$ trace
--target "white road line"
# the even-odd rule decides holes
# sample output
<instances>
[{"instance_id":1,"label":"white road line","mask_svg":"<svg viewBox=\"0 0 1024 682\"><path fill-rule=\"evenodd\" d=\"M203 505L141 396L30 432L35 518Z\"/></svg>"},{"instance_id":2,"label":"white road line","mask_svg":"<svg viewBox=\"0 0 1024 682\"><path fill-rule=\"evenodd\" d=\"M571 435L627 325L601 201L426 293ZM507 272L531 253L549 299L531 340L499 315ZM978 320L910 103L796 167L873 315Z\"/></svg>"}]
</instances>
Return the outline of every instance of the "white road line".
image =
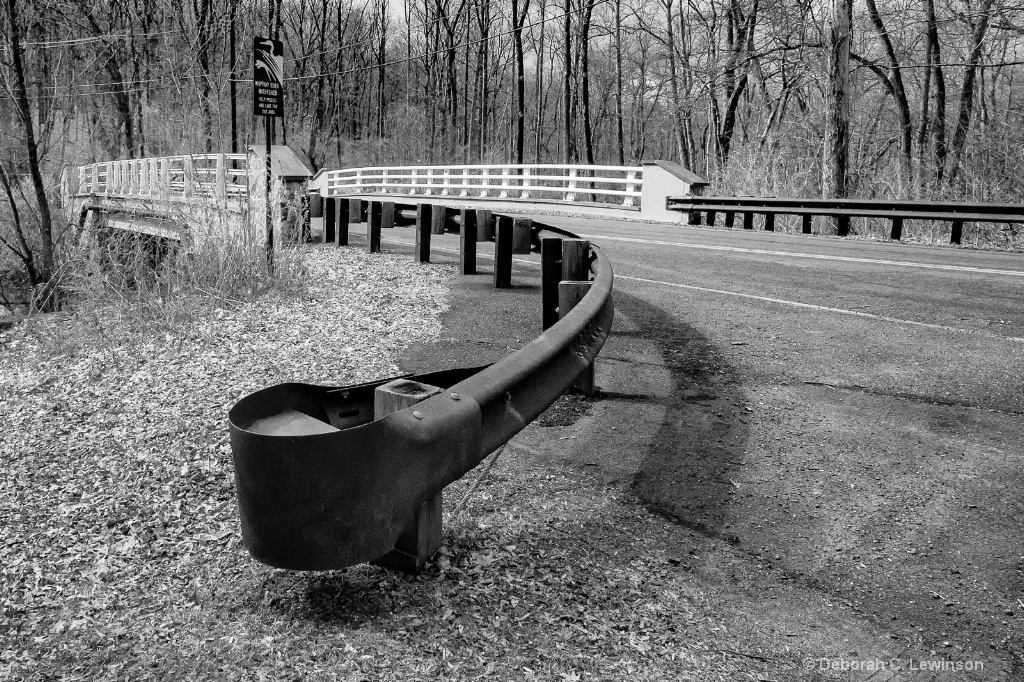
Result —
<instances>
[{"instance_id":1,"label":"white road line","mask_svg":"<svg viewBox=\"0 0 1024 682\"><path fill-rule=\"evenodd\" d=\"M743 298L825 312L829 312L893 323L945 331L952 331L1007 341L1024 342L1024 338L1000 335L980 330L975 330L903 319L850 310L736 292L676 283L617 274L616 280L632 281ZM514 261L521 264L539 267L540 263L514 257ZM451 253L460 253L455 249L435 248L435 250ZM412 243L398 240L387 240L405 245L412 245ZM481 257L493 259L493 255L477 254Z\"/></svg>"},{"instance_id":2,"label":"white road line","mask_svg":"<svg viewBox=\"0 0 1024 682\"><path fill-rule=\"evenodd\" d=\"M635 238L580 234L581 238L627 242L652 245L666 245L687 248L723 251L791 257L865 263L896 266L1002 275L1024 277L1024 270L1004 270L951 265L935 264L901 261L816 254L808 254L748 248L697 244L670 241L648 240Z\"/></svg>"},{"instance_id":3,"label":"white road line","mask_svg":"<svg viewBox=\"0 0 1024 682\"><path fill-rule=\"evenodd\" d=\"M1011 341L1024 342L1024 338L1005 336L982 331L903 319L844 309L835 308L743 293L648 279L644 278L621 275L616 275L614 279L632 281L717 294L737 297L815 310L865 318L893 323L946 331L952 331Z\"/></svg>"}]
</instances>

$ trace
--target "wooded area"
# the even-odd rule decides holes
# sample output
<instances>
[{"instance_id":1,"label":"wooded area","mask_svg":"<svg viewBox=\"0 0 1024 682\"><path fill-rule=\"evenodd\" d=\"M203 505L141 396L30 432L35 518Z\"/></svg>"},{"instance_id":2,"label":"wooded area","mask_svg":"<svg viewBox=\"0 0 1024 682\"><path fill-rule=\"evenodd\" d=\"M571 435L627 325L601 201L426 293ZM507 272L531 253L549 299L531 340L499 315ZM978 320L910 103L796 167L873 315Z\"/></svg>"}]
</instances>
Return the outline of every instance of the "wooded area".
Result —
<instances>
[{"instance_id":1,"label":"wooded area","mask_svg":"<svg viewBox=\"0 0 1024 682\"><path fill-rule=\"evenodd\" d=\"M997 200L1017 201L1024 176L1019 87L1022 8L1006 0L824 0L507 0L272 0L262 3L198 0L4 0L0 108L0 182L6 194L0 221L21 227L27 221L47 221L42 193L66 165L121 158L239 149L262 140L262 124L251 115L251 36L274 35L285 41L286 117L275 138L305 155L313 169L375 164L511 162L633 163L650 158L671 159L708 178L717 193ZM13 252L23 251L15 229L1 232ZM37 262L35 277L45 281L49 266Z\"/></svg>"}]
</instances>

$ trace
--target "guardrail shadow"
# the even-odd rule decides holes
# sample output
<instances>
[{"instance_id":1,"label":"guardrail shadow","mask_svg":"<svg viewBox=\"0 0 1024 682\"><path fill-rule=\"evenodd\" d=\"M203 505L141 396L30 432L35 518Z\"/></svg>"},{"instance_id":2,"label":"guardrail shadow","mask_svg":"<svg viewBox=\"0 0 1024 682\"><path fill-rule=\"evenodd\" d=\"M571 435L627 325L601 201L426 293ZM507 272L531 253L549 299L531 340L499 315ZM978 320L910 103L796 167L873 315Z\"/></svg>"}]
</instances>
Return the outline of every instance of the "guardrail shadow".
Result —
<instances>
[{"instance_id":1,"label":"guardrail shadow","mask_svg":"<svg viewBox=\"0 0 1024 682\"><path fill-rule=\"evenodd\" d=\"M679 524L709 536L734 542L738 539L730 530L729 508L737 487L733 482L746 454L750 431L744 407L745 398L738 372L708 338L660 308L632 295L617 291L615 295L616 307L643 329L645 338L658 345L672 381L672 393L666 402L664 419L637 471L632 488L648 508L669 517Z\"/></svg>"}]
</instances>

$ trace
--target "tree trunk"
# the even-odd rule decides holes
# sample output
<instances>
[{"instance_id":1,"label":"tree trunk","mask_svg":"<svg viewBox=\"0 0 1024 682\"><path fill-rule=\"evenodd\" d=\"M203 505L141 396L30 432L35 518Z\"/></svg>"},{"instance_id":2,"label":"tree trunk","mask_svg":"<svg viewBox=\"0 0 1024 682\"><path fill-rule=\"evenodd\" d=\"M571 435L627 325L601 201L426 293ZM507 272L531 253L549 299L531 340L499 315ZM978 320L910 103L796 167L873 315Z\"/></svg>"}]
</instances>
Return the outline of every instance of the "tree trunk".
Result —
<instances>
[{"instance_id":1,"label":"tree trunk","mask_svg":"<svg viewBox=\"0 0 1024 682\"><path fill-rule=\"evenodd\" d=\"M36 266L36 277L39 283L48 283L52 277L54 268L52 230L52 219L45 186L40 167L35 134L35 126L27 94L25 73L22 55L21 32L18 16L17 0L7 0L9 27L9 37L12 49L11 66L14 73L14 86L15 106L25 134L24 138L30 173L39 216L38 229L40 240L40 261Z\"/></svg>"},{"instance_id":2,"label":"tree trunk","mask_svg":"<svg viewBox=\"0 0 1024 682\"><path fill-rule=\"evenodd\" d=\"M984 0L977 21L973 26L971 50L967 65L965 69L958 116L952 143L952 151L948 176L951 183L956 181L961 168L975 100L976 79L984 41L990 21L990 16L993 0Z\"/></svg>"},{"instance_id":3,"label":"tree trunk","mask_svg":"<svg viewBox=\"0 0 1024 682\"><path fill-rule=\"evenodd\" d=\"M625 163L622 94L623 83L622 68L621 29L621 0L614 0L614 39L615 61L615 103L617 156L619 165L624 167Z\"/></svg>"},{"instance_id":4,"label":"tree trunk","mask_svg":"<svg viewBox=\"0 0 1024 682\"><path fill-rule=\"evenodd\" d=\"M564 163L571 164L578 160L574 142L573 111L574 113L572 86L572 78L571 15L573 8L572 0L565 0L563 29L564 37L564 53L563 76L564 98Z\"/></svg>"},{"instance_id":5,"label":"tree trunk","mask_svg":"<svg viewBox=\"0 0 1024 682\"><path fill-rule=\"evenodd\" d=\"M941 185L943 181L947 152L947 144L945 126L946 95L941 53L938 37L934 0L925 0L927 24L927 38L931 48L930 52L932 60L932 79L934 83L934 103L930 125L932 134L933 156L936 184Z\"/></svg>"},{"instance_id":6,"label":"tree trunk","mask_svg":"<svg viewBox=\"0 0 1024 682\"><path fill-rule=\"evenodd\" d=\"M889 79L900 119L902 161L905 173L909 176L911 168L913 130L909 105L899 64L894 47L880 15L875 0L866 0L869 15L873 25L884 47L890 67Z\"/></svg>"},{"instance_id":7,"label":"tree trunk","mask_svg":"<svg viewBox=\"0 0 1024 682\"><path fill-rule=\"evenodd\" d=\"M828 58L828 86L826 98L826 121L822 192L824 198L844 198L848 195L847 179L849 144L849 63L852 11L850 0L833 0L829 20L827 40Z\"/></svg>"},{"instance_id":8,"label":"tree trunk","mask_svg":"<svg viewBox=\"0 0 1024 682\"><path fill-rule=\"evenodd\" d=\"M676 64L675 43L672 16L674 0L665 0L664 4L666 12L667 46L669 62L669 82L672 99L672 104L675 142L677 150L677 157L682 165L689 168L690 162L686 155L683 140L683 121L681 109L682 105L680 100Z\"/></svg>"},{"instance_id":9,"label":"tree trunk","mask_svg":"<svg viewBox=\"0 0 1024 682\"><path fill-rule=\"evenodd\" d=\"M587 164L594 165L593 135L591 115L590 98L589 49L589 36L593 10L595 0L587 0L586 10L582 19L580 52L581 50L581 94L583 110L583 132Z\"/></svg>"}]
</instances>

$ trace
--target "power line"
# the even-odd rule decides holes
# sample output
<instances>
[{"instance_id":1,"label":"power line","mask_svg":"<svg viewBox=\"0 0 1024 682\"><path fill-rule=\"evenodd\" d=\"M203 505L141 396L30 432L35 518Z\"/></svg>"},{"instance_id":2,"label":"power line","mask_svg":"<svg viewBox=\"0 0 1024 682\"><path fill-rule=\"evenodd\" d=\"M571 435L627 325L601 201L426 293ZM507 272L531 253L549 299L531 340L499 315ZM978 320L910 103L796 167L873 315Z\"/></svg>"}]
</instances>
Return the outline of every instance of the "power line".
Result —
<instances>
[{"instance_id":1,"label":"power line","mask_svg":"<svg viewBox=\"0 0 1024 682\"><path fill-rule=\"evenodd\" d=\"M47 41L37 41L23 43L27 46L46 48L89 44L97 42L102 42L108 39L133 38L142 39L163 36L182 34L184 31L177 30L173 31L168 31L144 34L122 33L112 33L96 35L88 37L63 40Z\"/></svg>"}]
</instances>

